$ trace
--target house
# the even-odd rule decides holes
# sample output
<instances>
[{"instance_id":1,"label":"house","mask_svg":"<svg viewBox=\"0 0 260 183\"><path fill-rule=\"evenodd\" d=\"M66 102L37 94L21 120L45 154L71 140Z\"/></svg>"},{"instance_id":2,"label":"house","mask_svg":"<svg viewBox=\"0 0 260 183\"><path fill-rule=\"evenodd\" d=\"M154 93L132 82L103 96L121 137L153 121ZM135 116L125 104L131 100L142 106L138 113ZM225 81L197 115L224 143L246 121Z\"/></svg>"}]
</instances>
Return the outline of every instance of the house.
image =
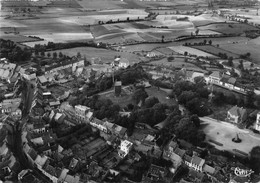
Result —
<instances>
[{"instance_id":1,"label":"house","mask_svg":"<svg viewBox=\"0 0 260 183\"><path fill-rule=\"evenodd\" d=\"M230 123L234 123L236 124L241 123L245 121L247 117L247 110L242 107L234 106L227 112L227 121L232 122Z\"/></svg>"},{"instance_id":2,"label":"house","mask_svg":"<svg viewBox=\"0 0 260 183\"><path fill-rule=\"evenodd\" d=\"M42 76L38 76L38 79L41 84L41 85L45 86L48 82L47 78L43 75Z\"/></svg>"},{"instance_id":3,"label":"house","mask_svg":"<svg viewBox=\"0 0 260 183\"><path fill-rule=\"evenodd\" d=\"M30 68L29 68L25 70L23 74L23 77L28 80L33 80L37 79L35 70Z\"/></svg>"},{"instance_id":4,"label":"house","mask_svg":"<svg viewBox=\"0 0 260 183\"><path fill-rule=\"evenodd\" d=\"M191 158L188 157L190 156L186 156L185 160L185 164L189 166L191 168L192 168L197 171L201 172L203 171L203 167L205 163L205 160L197 156L194 156Z\"/></svg>"},{"instance_id":5,"label":"house","mask_svg":"<svg viewBox=\"0 0 260 183\"><path fill-rule=\"evenodd\" d=\"M90 109L89 107L81 105L76 105L75 108L75 113L78 118L82 120L86 119L86 116L88 112Z\"/></svg>"},{"instance_id":6,"label":"house","mask_svg":"<svg viewBox=\"0 0 260 183\"><path fill-rule=\"evenodd\" d=\"M155 182L164 182L163 180L165 172L165 168L152 164L150 167L150 170L149 168L148 172L144 178L145 179L141 182L149 183L148 182L150 183Z\"/></svg>"},{"instance_id":7,"label":"house","mask_svg":"<svg viewBox=\"0 0 260 183\"><path fill-rule=\"evenodd\" d=\"M216 84L220 84L220 81L222 77L221 73L218 71L214 71L213 73L209 75L209 79L208 79L210 83Z\"/></svg>"},{"instance_id":8,"label":"house","mask_svg":"<svg viewBox=\"0 0 260 183\"><path fill-rule=\"evenodd\" d=\"M107 127L105 126L105 122L103 122L103 121L96 118L94 118L91 122L90 120L90 125L92 125L94 127L99 129L99 130L104 132L107 133Z\"/></svg>"},{"instance_id":9,"label":"house","mask_svg":"<svg viewBox=\"0 0 260 183\"><path fill-rule=\"evenodd\" d=\"M118 153L121 158L123 158L129 153L133 146L133 143L127 140L123 140L125 141L121 141L120 147L120 151L119 149Z\"/></svg>"},{"instance_id":10,"label":"house","mask_svg":"<svg viewBox=\"0 0 260 183\"><path fill-rule=\"evenodd\" d=\"M72 158L71 162L70 160L69 168L70 170L74 170L77 166L79 162L80 161L74 158Z\"/></svg>"},{"instance_id":11,"label":"house","mask_svg":"<svg viewBox=\"0 0 260 183\"><path fill-rule=\"evenodd\" d=\"M219 84L229 89L233 90L236 82L236 78L228 76L229 75L223 75L223 76L220 81Z\"/></svg>"},{"instance_id":12,"label":"house","mask_svg":"<svg viewBox=\"0 0 260 183\"><path fill-rule=\"evenodd\" d=\"M130 65L129 60L128 60L125 58L121 58L119 62L119 63L118 67L121 68L126 68Z\"/></svg>"},{"instance_id":13,"label":"house","mask_svg":"<svg viewBox=\"0 0 260 183\"><path fill-rule=\"evenodd\" d=\"M255 130L260 131L260 112L258 112L257 115L255 127Z\"/></svg>"}]
</instances>

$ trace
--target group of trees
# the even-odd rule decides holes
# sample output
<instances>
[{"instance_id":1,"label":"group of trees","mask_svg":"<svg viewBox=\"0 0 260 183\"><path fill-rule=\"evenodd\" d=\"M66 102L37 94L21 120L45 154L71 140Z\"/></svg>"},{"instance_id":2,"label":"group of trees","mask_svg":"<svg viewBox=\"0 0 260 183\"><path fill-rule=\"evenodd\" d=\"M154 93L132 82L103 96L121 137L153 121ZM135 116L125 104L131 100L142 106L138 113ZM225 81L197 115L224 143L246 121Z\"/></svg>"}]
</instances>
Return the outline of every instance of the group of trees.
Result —
<instances>
[{"instance_id":1,"label":"group of trees","mask_svg":"<svg viewBox=\"0 0 260 183\"><path fill-rule=\"evenodd\" d=\"M91 47L106 48L107 46L106 44L100 43L98 44L92 41L87 41L89 42L78 42L62 43L58 43L48 42L48 43L43 45L37 44L34 47L35 52L42 53L46 51L55 50L66 49L78 47Z\"/></svg>"},{"instance_id":2,"label":"group of trees","mask_svg":"<svg viewBox=\"0 0 260 183\"><path fill-rule=\"evenodd\" d=\"M212 40L207 41L206 39L202 42L197 42L199 43L195 42L194 43L186 42L185 41L184 46L188 46L195 45L193 46L202 45L208 45L206 44L211 45L212 45Z\"/></svg>"},{"instance_id":3,"label":"group of trees","mask_svg":"<svg viewBox=\"0 0 260 183\"><path fill-rule=\"evenodd\" d=\"M161 139L164 141L161 143L165 144L171 138L172 138L173 133L177 138L186 140L194 145L196 145L200 146L204 140L205 138L205 134L199 129L200 125L200 121L197 115L187 116L182 116L177 106L172 108L171 112L166 119L166 125L161 131Z\"/></svg>"},{"instance_id":4,"label":"group of trees","mask_svg":"<svg viewBox=\"0 0 260 183\"><path fill-rule=\"evenodd\" d=\"M191 113L196 114L200 116L208 115L210 111L206 104L208 104L206 102L208 98L209 93L208 89L207 89L203 79L199 77L198 77L196 78L195 79L195 84L188 81L177 81L174 86L173 89L173 95L174 97L175 95L178 100L179 104L181 104L185 106Z\"/></svg>"},{"instance_id":5,"label":"group of trees","mask_svg":"<svg viewBox=\"0 0 260 183\"><path fill-rule=\"evenodd\" d=\"M131 19L128 17L124 20L120 20L118 17L118 19L113 21L112 19L107 21L108 22L100 21L102 20L98 21L98 23L99 25L106 24L118 23L123 22L132 22L139 21L143 21L146 19L140 19L138 16L137 19Z\"/></svg>"},{"instance_id":6,"label":"group of trees","mask_svg":"<svg viewBox=\"0 0 260 183\"><path fill-rule=\"evenodd\" d=\"M13 41L0 39L0 57L3 58L3 57L8 59L9 60L14 63L19 63L27 61L31 59L32 51L26 47L23 49L15 44Z\"/></svg>"}]
</instances>

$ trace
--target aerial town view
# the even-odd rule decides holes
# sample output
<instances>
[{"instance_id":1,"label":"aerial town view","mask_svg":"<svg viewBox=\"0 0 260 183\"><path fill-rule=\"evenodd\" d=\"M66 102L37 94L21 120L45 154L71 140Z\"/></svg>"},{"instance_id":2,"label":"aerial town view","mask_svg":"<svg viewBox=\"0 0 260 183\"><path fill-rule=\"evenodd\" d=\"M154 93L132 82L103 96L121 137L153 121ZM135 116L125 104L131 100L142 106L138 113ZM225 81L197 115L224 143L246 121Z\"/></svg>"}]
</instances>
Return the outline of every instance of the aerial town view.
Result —
<instances>
[{"instance_id":1,"label":"aerial town view","mask_svg":"<svg viewBox=\"0 0 260 183\"><path fill-rule=\"evenodd\" d=\"M0 183L260 183L260 0L0 0Z\"/></svg>"}]
</instances>

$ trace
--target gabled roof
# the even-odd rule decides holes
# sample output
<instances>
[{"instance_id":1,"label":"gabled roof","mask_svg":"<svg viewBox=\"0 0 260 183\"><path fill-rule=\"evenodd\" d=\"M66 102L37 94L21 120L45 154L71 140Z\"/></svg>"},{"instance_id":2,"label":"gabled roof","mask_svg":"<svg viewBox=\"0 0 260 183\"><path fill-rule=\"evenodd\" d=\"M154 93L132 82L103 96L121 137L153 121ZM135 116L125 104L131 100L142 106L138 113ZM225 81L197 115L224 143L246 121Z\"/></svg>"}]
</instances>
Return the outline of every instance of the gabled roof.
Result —
<instances>
[{"instance_id":1,"label":"gabled roof","mask_svg":"<svg viewBox=\"0 0 260 183\"><path fill-rule=\"evenodd\" d=\"M245 109L241 107L241 108L237 106L233 106L228 112L232 115L240 117L243 117L246 113L246 109Z\"/></svg>"},{"instance_id":2,"label":"gabled roof","mask_svg":"<svg viewBox=\"0 0 260 183\"><path fill-rule=\"evenodd\" d=\"M192 159L192 161L191 162L196 165L199 166L203 166L203 165L205 162L205 160L197 156L193 156Z\"/></svg>"},{"instance_id":3,"label":"gabled roof","mask_svg":"<svg viewBox=\"0 0 260 183\"><path fill-rule=\"evenodd\" d=\"M221 76L221 75L219 71L215 71L211 74L210 75L209 77L212 77L219 78L220 80Z\"/></svg>"}]
</instances>

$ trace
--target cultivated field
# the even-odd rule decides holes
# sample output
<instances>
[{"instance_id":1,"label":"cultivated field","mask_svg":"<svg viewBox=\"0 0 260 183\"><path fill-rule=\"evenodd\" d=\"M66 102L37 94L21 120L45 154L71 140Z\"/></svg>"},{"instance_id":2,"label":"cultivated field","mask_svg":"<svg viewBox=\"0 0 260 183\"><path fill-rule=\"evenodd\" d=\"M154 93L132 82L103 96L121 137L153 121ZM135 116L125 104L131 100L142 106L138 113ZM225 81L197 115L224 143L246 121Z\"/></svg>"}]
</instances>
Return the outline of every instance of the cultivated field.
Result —
<instances>
[{"instance_id":1,"label":"cultivated field","mask_svg":"<svg viewBox=\"0 0 260 183\"><path fill-rule=\"evenodd\" d=\"M245 31L254 30L258 30L258 29L252 26L247 24L237 23L213 23L215 24L211 24L204 26L200 26L199 29L202 30L213 30L217 32L219 32L225 34L241 34L245 32Z\"/></svg>"},{"instance_id":2,"label":"cultivated field","mask_svg":"<svg viewBox=\"0 0 260 183\"><path fill-rule=\"evenodd\" d=\"M218 56L219 53L223 53L227 54L228 57L238 58L239 56L239 55L232 52L226 50L222 48L222 45L221 48L215 46L207 45L203 45L201 46L192 46L192 48L195 48L199 50L204 51L208 53L213 55Z\"/></svg>"},{"instance_id":3,"label":"cultivated field","mask_svg":"<svg viewBox=\"0 0 260 183\"><path fill-rule=\"evenodd\" d=\"M78 47L76 48L59 50L55 50L56 53L61 52L66 55L69 56L76 56L78 52L80 52L82 56L87 56L85 57L89 60L100 58L103 63L110 62L112 62L113 61L115 56L119 56L119 55L123 58L124 58L128 59L131 64L140 62L141 61L137 55L129 53L123 52L118 52L111 50L94 48L90 47ZM55 51L51 51L50 53L54 52Z\"/></svg>"},{"instance_id":4,"label":"cultivated field","mask_svg":"<svg viewBox=\"0 0 260 183\"><path fill-rule=\"evenodd\" d=\"M217 57L213 55L197 49L185 46L171 46L173 47L169 47L169 48L178 53L183 54L186 52L188 52L188 55L194 55L206 57L216 58Z\"/></svg>"},{"instance_id":5,"label":"cultivated field","mask_svg":"<svg viewBox=\"0 0 260 183\"><path fill-rule=\"evenodd\" d=\"M191 63L185 62L183 57L174 57L174 60L172 62L168 62L167 58L166 58L156 61L148 62L151 64L155 65L159 65L172 66L176 68L182 68L183 66L188 70L190 70L202 72L206 72L206 71L202 69Z\"/></svg>"},{"instance_id":6,"label":"cultivated field","mask_svg":"<svg viewBox=\"0 0 260 183\"><path fill-rule=\"evenodd\" d=\"M234 53L244 54L248 52L251 54L252 61L256 63L260 64L260 45L257 41L257 44L255 39L254 41L250 41L242 43L242 42L237 44L223 45L220 47L226 50L230 51Z\"/></svg>"}]
</instances>

